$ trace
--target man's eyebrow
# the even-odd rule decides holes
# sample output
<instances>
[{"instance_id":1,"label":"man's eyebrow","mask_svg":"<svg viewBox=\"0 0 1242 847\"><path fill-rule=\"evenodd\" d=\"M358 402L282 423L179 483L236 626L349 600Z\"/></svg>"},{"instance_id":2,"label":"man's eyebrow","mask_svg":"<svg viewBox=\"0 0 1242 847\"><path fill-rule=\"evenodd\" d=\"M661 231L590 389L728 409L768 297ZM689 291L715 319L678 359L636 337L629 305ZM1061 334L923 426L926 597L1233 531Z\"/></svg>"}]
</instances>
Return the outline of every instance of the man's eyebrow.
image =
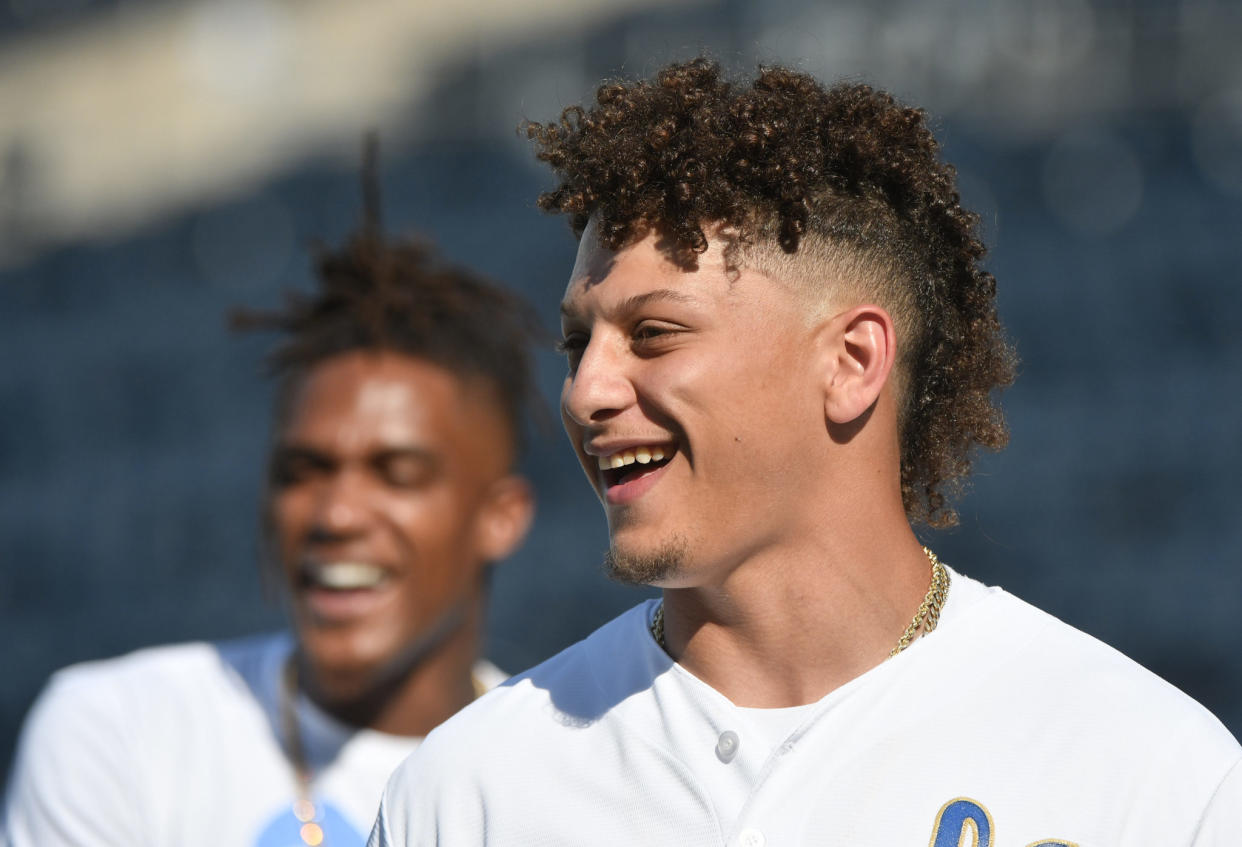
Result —
<instances>
[{"instance_id":1,"label":"man's eyebrow","mask_svg":"<svg viewBox=\"0 0 1242 847\"><path fill-rule=\"evenodd\" d=\"M631 312L652 302L667 301L682 303L691 303L696 302L696 298L683 292L668 288L658 289L642 294L629 297L618 304L618 311L625 312Z\"/></svg>"},{"instance_id":2,"label":"man's eyebrow","mask_svg":"<svg viewBox=\"0 0 1242 847\"><path fill-rule=\"evenodd\" d=\"M628 314L652 302L667 301L682 303L693 303L698 301L693 296L674 289L665 288L654 290L625 298L616 305L615 312L622 314ZM559 308L563 317L574 318L579 315L578 309L563 300Z\"/></svg>"},{"instance_id":3,"label":"man's eyebrow","mask_svg":"<svg viewBox=\"0 0 1242 847\"><path fill-rule=\"evenodd\" d=\"M268 465L271 472L276 473L293 463L307 464L320 470L328 470L336 467L338 463L328 452L296 441L282 440L273 446L268 458Z\"/></svg>"},{"instance_id":4,"label":"man's eyebrow","mask_svg":"<svg viewBox=\"0 0 1242 847\"><path fill-rule=\"evenodd\" d=\"M283 457L308 458L314 458L326 455L326 451L319 449L312 445L291 439L282 439L273 445L272 453Z\"/></svg>"},{"instance_id":5,"label":"man's eyebrow","mask_svg":"<svg viewBox=\"0 0 1242 847\"><path fill-rule=\"evenodd\" d=\"M371 460L382 462L401 460L414 460L426 464L434 465L439 463L440 457L438 453L425 447L415 446L394 446L378 448L371 453Z\"/></svg>"},{"instance_id":6,"label":"man's eyebrow","mask_svg":"<svg viewBox=\"0 0 1242 847\"><path fill-rule=\"evenodd\" d=\"M405 459L417 460L426 463L437 463L440 458L437 452L429 448L411 444L395 444L376 447L366 455L368 460L382 462ZM273 455L286 459L306 459L314 461L334 462L335 460L330 450L317 447L312 444L291 440L277 442L273 449Z\"/></svg>"}]
</instances>

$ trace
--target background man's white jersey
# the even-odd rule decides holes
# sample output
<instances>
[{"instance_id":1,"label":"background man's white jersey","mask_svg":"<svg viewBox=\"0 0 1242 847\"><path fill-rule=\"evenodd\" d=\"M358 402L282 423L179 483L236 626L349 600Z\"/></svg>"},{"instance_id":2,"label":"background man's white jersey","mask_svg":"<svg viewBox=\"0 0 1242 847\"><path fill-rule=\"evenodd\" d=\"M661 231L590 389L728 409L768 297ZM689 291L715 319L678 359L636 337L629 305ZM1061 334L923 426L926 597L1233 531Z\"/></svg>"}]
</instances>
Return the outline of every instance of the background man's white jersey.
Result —
<instances>
[{"instance_id":1,"label":"background man's white jersey","mask_svg":"<svg viewBox=\"0 0 1242 847\"><path fill-rule=\"evenodd\" d=\"M10 847L105 847L198 847L285 847L302 842L293 808L298 783L283 745L280 709L282 670L293 646L289 636L281 634L220 643L198 643L151 648L118 658L73 666L57 673L37 702L26 723L0 825L0 842ZM361 845L373 820L381 791L392 769L417 747L421 739L350 728L332 719L302 695L295 704L301 736L313 775L312 792L326 847ZM484 684L495 685L504 675L488 663L479 663L475 673Z\"/></svg>"}]
</instances>

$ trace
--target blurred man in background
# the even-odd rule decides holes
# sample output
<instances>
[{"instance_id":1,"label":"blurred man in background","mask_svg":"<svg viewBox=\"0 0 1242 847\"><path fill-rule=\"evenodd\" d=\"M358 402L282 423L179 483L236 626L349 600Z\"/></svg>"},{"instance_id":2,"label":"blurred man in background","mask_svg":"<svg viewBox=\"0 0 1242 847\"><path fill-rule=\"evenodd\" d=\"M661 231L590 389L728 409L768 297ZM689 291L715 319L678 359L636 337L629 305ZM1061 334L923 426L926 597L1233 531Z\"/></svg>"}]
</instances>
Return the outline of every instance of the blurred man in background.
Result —
<instances>
[{"instance_id":1,"label":"blurred man in background","mask_svg":"<svg viewBox=\"0 0 1242 847\"><path fill-rule=\"evenodd\" d=\"M918 539L911 525L948 526L957 519L949 496L969 471L974 447L1003 447L1008 434L993 394L1011 382L1015 363L996 314L996 282L980 263L984 248L923 113L865 85L824 86L803 73L776 66L738 83L703 60L664 68L654 80L602 85L596 103L529 130L560 180L539 204L570 216L580 247L561 305L567 371L560 401L565 430L608 519L613 575L664 590L548 661L488 694L436 730L390 781L372 837L373 845L662 845L932 847L1237 845L1242 828L1242 750L1224 727L1191 699L1113 650L1014 597L945 567Z\"/></svg>"},{"instance_id":2,"label":"blurred man in background","mask_svg":"<svg viewBox=\"0 0 1242 847\"><path fill-rule=\"evenodd\" d=\"M266 542L289 603L294 632L231 642L160 647L56 673L26 721L8 791L2 830L12 847L191 845L360 845L369 829L385 779L426 733L503 677L496 668L478 660L490 566L521 543L534 512L531 488L515 471L526 405L533 396L529 345L538 328L524 302L464 270L443 264L423 243L384 241L373 207L366 226L340 250L320 255L315 295L293 298L283 312L243 315L244 324L281 330L287 337L270 357L278 386L265 513Z\"/></svg>"}]
</instances>

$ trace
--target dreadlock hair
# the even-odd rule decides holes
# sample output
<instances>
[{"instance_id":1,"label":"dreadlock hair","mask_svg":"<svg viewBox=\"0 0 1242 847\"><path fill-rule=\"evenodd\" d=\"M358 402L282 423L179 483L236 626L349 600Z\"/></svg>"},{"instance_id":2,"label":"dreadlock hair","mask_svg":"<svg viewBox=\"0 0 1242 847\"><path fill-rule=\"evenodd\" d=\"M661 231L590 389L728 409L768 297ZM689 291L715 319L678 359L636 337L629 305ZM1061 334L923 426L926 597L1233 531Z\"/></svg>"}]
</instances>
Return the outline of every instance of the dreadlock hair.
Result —
<instances>
[{"instance_id":1,"label":"dreadlock hair","mask_svg":"<svg viewBox=\"0 0 1242 847\"><path fill-rule=\"evenodd\" d=\"M526 133L561 182L537 201L545 211L566 214L578 238L593 218L602 244L614 251L656 229L667 238L669 259L691 268L709 245L705 228L724 239L726 267L777 268L821 287L832 276L891 310L898 330L902 497L909 519L940 528L959 520L950 500L970 472L972 447L1003 448L1009 434L992 392L1011 384L1017 362L996 315L994 277L979 266L986 249L977 234L978 216L960 206L953 167L939 160L939 148L922 110L901 106L890 94L856 83L825 87L808 75L781 67L765 67L747 85L726 80L715 62L702 58L665 67L652 81L604 83L590 109L568 107L557 122L525 124Z\"/></svg>"},{"instance_id":2,"label":"dreadlock hair","mask_svg":"<svg viewBox=\"0 0 1242 847\"><path fill-rule=\"evenodd\" d=\"M234 329L263 329L284 332L285 338L267 357L269 372L278 379L280 409L301 377L321 362L347 352L361 350L398 352L426 360L464 378L481 378L493 392L506 417L517 454L522 446L526 412L539 409L532 370L532 345L544 337L536 316L527 301L466 269L443 262L428 242L413 237L387 241L381 233L372 141L364 170L364 224L338 249L317 248L315 259L317 288L312 295L288 292L284 309L277 311L238 310L231 315Z\"/></svg>"}]
</instances>

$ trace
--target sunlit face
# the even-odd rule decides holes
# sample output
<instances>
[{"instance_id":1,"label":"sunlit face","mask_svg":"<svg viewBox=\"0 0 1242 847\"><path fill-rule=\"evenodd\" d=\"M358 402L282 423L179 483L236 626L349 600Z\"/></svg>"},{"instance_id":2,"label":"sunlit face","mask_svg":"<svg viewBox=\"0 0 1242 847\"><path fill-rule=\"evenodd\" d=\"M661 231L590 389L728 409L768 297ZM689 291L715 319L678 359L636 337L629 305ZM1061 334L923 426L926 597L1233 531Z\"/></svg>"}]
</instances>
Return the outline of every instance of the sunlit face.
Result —
<instances>
[{"instance_id":1,"label":"sunlit face","mask_svg":"<svg viewBox=\"0 0 1242 847\"><path fill-rule=\"evenodd\" d=\"M315 365L295 388L275 436L269 511L274 546L289 590L293 618L302 652L315 672L362 681L384 679L416 662L429 646L455 636L484 589L485 560L503 552L486 533L499 480L506 478L512 457L512 436L494 400L476 385L426 361L397 353L349 352Z\"/></svg>"},{"instance_id":2,"label":"sunlit face","mask_svg":"<svg viewBox=\"0 0 1242 847\"><path fill-rule=\"evenodd\" d=\"M806 452L824 438L824 406L812 362L811 326L805 296L784 283L745 269L735 276L727 274L718 242L687 272L667 260L654 234L615 253L601 246L593 229L587 228L562 304L564 343L569 365L561 396L563 425L606 511L612 542L612 567L620 578L672 587L703 584L722 577L737 562L795 532L808 511Z\"/></svg>"}]
</instances>

